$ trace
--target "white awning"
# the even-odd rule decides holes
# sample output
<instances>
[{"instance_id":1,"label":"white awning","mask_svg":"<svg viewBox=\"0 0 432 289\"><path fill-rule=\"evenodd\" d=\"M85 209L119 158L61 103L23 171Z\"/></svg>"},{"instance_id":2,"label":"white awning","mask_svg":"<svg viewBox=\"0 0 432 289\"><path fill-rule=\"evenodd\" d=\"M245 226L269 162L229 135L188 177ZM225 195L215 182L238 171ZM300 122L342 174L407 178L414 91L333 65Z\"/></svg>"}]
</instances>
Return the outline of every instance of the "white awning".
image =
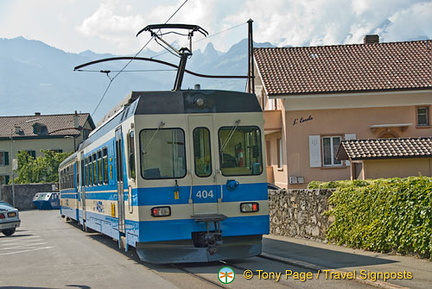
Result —
<instances>
[{"instance_id":1,"label":"white awning","mask_svg":"<svg viewBox=\"0 0 432 289\"><path fill-rule=\"evenodd\" d=\"M398 128L402 131L405 131L408 127L412 125L412 123L400 123L398 124L380 124L372 125L371 124L370 129L374 130L382 128Z\"/></svg>"}]
</instances>

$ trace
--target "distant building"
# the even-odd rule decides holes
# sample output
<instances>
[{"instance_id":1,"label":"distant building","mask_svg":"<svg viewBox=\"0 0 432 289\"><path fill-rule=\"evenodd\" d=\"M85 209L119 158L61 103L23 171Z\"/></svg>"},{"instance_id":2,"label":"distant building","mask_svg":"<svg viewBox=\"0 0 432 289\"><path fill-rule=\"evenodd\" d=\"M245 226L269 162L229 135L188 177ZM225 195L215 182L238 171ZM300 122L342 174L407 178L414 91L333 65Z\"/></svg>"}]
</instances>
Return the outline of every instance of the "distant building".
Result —
<instances>
[{"instance_id":1,"label":"distant building","mask_svg":"<svg viewBox=\"0 0 432 289\"><path fill-rule=\"evenodd\" d=\"M36 157L43 155L42 150L51 150L59 152L71 152L75 151L79 143L88 137L89 133L96 127L89 113L76 113L70 114L44 115L37 113L27 116L0 116L0 185L8 183L12 175L12 165L17 153L21 151L27 151L31 156Z\"/></svg>"},{"instance_id":2,"label":"distant building","mask_svg":"<svg viewBox=\"0 0 432 289\"><path fill-rule=\"evenodd\" d=\"M379 43L378 35L366 37L363 44L340 45L311 47L257 48L254 51L255 63L255 90L264 110L265 126L265 136L267 147L267 169L269 181L286 188L304 188L311 180L326 181L348 179L359 174L352 167L349 154L344 160L338 159L336 155L341 142L347 140L393 138L419 138L432 136L431 116L432 94L432 40L385 43ZM358 171L360 168L360 159L356 159ZM362 170L362 176L372 177Z\"/></svg>"}]
</instances>

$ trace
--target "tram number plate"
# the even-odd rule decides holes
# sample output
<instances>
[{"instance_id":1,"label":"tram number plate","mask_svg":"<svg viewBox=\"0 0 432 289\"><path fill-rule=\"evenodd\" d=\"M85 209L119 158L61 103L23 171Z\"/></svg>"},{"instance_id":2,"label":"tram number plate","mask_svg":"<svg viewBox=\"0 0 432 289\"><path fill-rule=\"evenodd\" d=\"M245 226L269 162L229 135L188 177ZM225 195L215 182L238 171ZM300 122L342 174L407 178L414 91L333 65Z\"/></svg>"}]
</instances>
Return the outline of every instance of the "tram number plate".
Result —
<instances>
[{"instance_id":1,"label":"tram number plate","mask_svg":"<svg viewBox=\"0 0 432 289\"><path fill-rule=\"evenodd\" d=\"M196 197L202 199L209 198L213 198L214 196L213 192L211 189L210 191L204 190L199 190L198 192L197 190Z\"/></svg>"}]
</instances>

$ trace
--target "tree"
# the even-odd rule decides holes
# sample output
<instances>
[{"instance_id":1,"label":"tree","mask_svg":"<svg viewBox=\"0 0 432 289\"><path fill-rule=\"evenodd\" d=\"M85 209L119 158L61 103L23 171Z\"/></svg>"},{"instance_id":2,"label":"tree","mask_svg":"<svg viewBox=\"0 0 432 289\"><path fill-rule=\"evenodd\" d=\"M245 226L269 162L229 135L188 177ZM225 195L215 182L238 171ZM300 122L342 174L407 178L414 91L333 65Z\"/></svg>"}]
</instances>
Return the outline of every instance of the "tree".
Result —
<instances>
[{"instance_id":1,"label":"tree","mask_svg":"<svg viewBox=\"0 0 432 289\"><path fill-rule=\"evenodd\" d=\"M22 151L17 154L18 164L19 164L17 172L19 176L14 179L15 184L38 183L45 183L58 182L59 178L58 174L58 170L59 164L71 154L73 154L69 152L63 153L59 153L49 150L40 150L45 154L36 158L29 155L26 151Z\"/></svg>"}]
</instances>

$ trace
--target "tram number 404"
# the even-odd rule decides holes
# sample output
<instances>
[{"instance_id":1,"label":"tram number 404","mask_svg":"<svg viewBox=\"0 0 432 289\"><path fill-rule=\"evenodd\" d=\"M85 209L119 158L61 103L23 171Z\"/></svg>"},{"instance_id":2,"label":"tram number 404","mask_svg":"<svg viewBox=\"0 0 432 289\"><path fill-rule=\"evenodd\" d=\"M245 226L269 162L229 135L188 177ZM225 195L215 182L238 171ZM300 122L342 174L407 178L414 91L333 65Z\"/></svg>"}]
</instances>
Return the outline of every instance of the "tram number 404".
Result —
<instances>
[{"instance_id":1,"label":"tram number 404","mask_svg":"<svg viewBox=\"0 0 432 289\"><path fill-rule=\"evenodd\" d=\"M214 196L213 192L211 189L210 191L204 190L200 190L194 195L198 198L202 199L209 198L213 198Z\"/></svg>"}]
</instances>

